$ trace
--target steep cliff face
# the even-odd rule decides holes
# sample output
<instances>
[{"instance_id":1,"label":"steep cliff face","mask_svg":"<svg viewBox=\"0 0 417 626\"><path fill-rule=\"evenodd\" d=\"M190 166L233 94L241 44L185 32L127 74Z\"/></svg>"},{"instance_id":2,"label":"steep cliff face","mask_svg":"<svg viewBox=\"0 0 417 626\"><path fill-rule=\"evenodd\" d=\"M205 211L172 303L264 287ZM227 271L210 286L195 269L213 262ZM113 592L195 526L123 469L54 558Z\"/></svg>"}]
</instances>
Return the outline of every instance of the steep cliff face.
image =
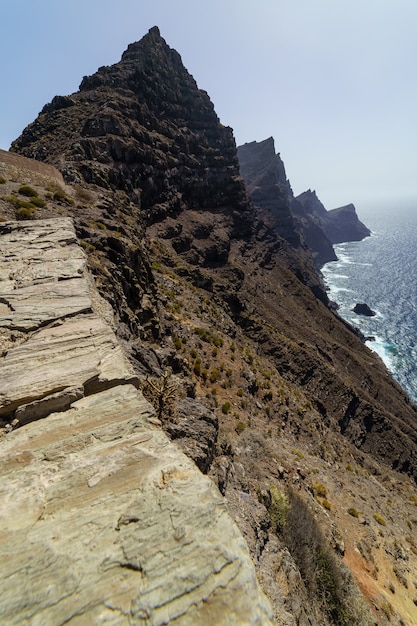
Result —
<instances>
[{"instance_id":1,"label":"steep cliff face","mask_svg":"<svg viewBox=\"0 0 417 626\"><path fill-rule=\"evenodd\" d=\"M252 142L238 147L237 151L239 162L240 171L245 182L246 188L254 204L270 211L276 223L276 229L280 236L287 240L293 247L301 247L301 241L290 209L291 201L293 196L289 181L287 179L284 164L279 155L275 153L274 139L271 137L262 142Z\"/></svg>"},{"instance_id":2,"label":"steep cliff face","mask_svg":"<svg viewBox=\"0 0 417 626\"><path fill-rule=\"evenodd\" d=\"M287 179L284 164L279 154L276 154L273 137L261 142L252 142L238 147L238 154L240 170L249 194L255 206L262 208L270 212L274 219L277 233L295 247L301 249L306 246L316 266L320 266L329 261L337 260L332 246L322 227L320 219L316 217L315 213L306 210L305 205L295 199L290 184Z\"/></svg>"},{"instance_id":3,"label":"steep cliff face","mask_svg":"<svg viewBox=\"0 0 417 626\"><path fill-rule=\"evenodd\" d=\"M360 241L371 234L370 230L359 220L354 205L350 204L333 210L327 211L318 198L314 191L309 190L296 197L297 202L301 204L307 215L317 218L325 234L333 245L334 244L350 241Z\"/></svg>"},{"instance_id":4,"label":"steep cliff face","mask_svg":"<svg viewBox=\"0 0 417 626\"><path fill-rule=\"evenodd\" d=\"M15 151L57 166L68 183L64 193L38 190L46 205L37 209L36 217L53 217L60 213L71 215L100 290L116 311L117 335L122 339L138 376L163 380L168 367L181 382L184 398L178 398L176 412L160 410L165 428L218 484L245 535L264 586L273 602L276 616L285 614L287 624L308 623L320 625L342 622L329 617L330 607L321 605L319 583L309 584L309 572L302 570L303 557L294 561L279 515L296 484L308 508L323 527L329 543L339 547L334 571L343 572L337 525L350 529L346 541L351 570L355 571L358 531L363 541L359 574L364 575L364 588L382 604L393 574L372 583L372 559L381 566L392 542L378 543L371 539L378 530L370 502L379 502L384 494L383 474L391 481L390 497L400 512L402 495L395 495L395 481L411 490L408 480L393 473L396 469L417 478L417 411L374 354L365 347L353 331L329 310L325 293L313 265L311 252L299 236L296 226L304 213L300 203L292 216L288 213L289 184L271 141L265 143L268 164L260 176L268 190L265 208L251 205L239 174L236 150L231 130L222 127L206 94L199 90L175 53L154 28L141 41L130 46L120 62L83 80L79 93L55 98L12 146ZM366 523L354 528L341 494L348 489L351 500L362 490L370 497L367 506L353 502L365 514ZM215 414L215 420L201 408L200 428L190 417L189 404L196 399ZM330 509L317 499L314 484L318 478L327 483ZM352 606L352 597L339 590L339 609ZM0 208L8 218L16 203L3 198ZM394 519L404 535L410 512ZM414 556L410 556L407 584L412 585ZM271 572L286 572L280 585ZM10 192L19 198L19 190L9 182ZM402 610L399 591L393 601ZM370 472L374 491L367 493ZM277 223L285 224L284 233L278 232ZM318 555L325 539L317 541ZM272 198L278 189L279 204ZM371 541L372 555L365 549Z\"/></svg>"}]
</instances>

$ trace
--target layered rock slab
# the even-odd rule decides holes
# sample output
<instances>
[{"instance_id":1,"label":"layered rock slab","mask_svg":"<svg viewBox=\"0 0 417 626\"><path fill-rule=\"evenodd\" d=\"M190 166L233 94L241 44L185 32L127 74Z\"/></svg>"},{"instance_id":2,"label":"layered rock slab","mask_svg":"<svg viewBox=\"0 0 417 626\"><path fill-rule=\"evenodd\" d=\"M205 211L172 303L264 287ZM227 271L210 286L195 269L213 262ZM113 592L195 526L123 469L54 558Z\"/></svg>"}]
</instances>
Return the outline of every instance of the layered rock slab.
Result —
<instances>
[{"instance_id":1,"label":"layered rock slab","mask_svg":"<svg viewBox=\"0 0 417 626\"><path fill-rule=\"evenodd\" d=\"M98 390L128 382L138 385L138 380L126 361L116 337L107 323L93 311L91 279L87 270L86 256L78 244L71 218L29 222L8 222L0 225L0 234L2 261L0 267L0 341L3 357L0 363L0 416L11 421L14 417L22 424L47 415L53 411L66 410L74 400Z\"/></svg>"},{"instance_id":2,"label":"layered rock slab","mask_svg":"<svg viewBox=\"0 0 417 626\"><path fill-rule=\"evenodd\" d=\"M150 406L133 386L125 385L76 401L68 412L53 415L11 433L1 444L1 527L0 556L2 580L1 622L9 624L169 624L270 624L268 604L259 591L245 543L228 514L217 488L159 431L148 422L152 414Z\"/></svg>"},{"instance_id":3,"label":"layered rock slab","mask_svg":"<svg viewBox=\"0 0 417 626\"><path fill-rule=\"evenodd\" d=\"M0 359L0 412L27 424L0 439L0 578L1 582L0 623L36 625L145 624L152 626L174 623L182 626L220 624L272 624L270 605L258 586L245 541L227 513L223 499L214 484L155 426L153 410L136 387L137 382L109 325L94 312L93 299L88 293L89 279L82 251L78 248L70 220L55 220L31 224L5 223L3 227L0 289L7 297L9 316L3 326L3 353ZM49 299L64 275L66 280L78 279L86 306L68 312L65 306L45 306L42 296ZM28 300L34 324L15 330L13 315L20 316L17 294L40 284L44 287ZM48 256L54 267L53 271L41 262Z\"/></svg>"},{"instance_id":4,"label":"layered rock slab","mask_svg":"<svg viewBox=\"0 0 417 626\"><path fill-rule=\"evenodd\" d=\"M25 331L33 330L49 322L65 317L92 310L89 289L86 279L86 257L77 242L71 219L62 218L57 220L43 220L25 223L19 222L7 222L0 225L1 251L0 282L0 327Z\"/></svg>"}]
</instances>

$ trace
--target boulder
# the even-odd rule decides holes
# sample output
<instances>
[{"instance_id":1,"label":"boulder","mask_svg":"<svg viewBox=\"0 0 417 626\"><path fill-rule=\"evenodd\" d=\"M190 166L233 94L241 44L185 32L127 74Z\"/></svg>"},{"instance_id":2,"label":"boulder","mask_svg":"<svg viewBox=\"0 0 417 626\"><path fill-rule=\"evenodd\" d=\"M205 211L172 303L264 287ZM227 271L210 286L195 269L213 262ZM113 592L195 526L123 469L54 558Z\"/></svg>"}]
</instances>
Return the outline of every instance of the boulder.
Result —
<instances>
[{"instance_id":1,"label":"boulder","mask_svg":"<svg viewBox=\"0 0 417 626\"><path fill-rule=\"evenodd\" d=\"M360 315L369 317L377 315L376 314L376 312L371 309L366 303L357 303L352 310L357 314Z\"/></svg>"}]
</instances>

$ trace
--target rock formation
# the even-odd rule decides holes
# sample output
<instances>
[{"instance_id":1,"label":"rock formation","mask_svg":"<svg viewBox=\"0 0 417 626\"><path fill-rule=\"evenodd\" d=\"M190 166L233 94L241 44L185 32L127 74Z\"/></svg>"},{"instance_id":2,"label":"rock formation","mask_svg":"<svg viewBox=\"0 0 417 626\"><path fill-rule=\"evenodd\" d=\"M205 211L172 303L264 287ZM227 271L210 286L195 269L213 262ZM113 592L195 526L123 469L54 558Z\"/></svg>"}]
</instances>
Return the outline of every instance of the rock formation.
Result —
<instances>
[{"instance_id":1,"label":"rock formation","mask_svg":"<svg viewBox=\"0 0 417 626\"><path fill-rule=\"evenodd\" d=\"M370 230L359 221L353 204L327 212L314 191L309 190L294 198L290 184L286 177L285 168L279 154L276 154L273 137L261 142L252 142L238 147L238 154L240 169L250 196L255 205L269 211L274 218L277 232L292 245L300 247L301 241L305 243L312 254L315 265L319 267L330 261L337 260L332 244L348 241L356 241L370 235Z\"/></svg>"},{"instance_id":2,"label":"rock formation","mask_svg":"<svg viewBox=\"0 0 417 626\"><path fill-rule=\"evenodd\" d=\"M356 314L370 317L376 315L375 311L374 311L370 308L368 304L364 303L358 303L354 306L353 310Z\"/></svg>"},{"instance_id":3,"label":"rock formation","mask_svg":"<svg viewBox=\"0 0 417 626\"><path fill-rule=\"evenodd\" d=\"M316 217L319 221L325 234L331 243L334 244L351 241L360 241L371 234L370 230L360 221L356 213L356 209L352 203L345 206L328 211L324 207L314 191L309 190L299 195L296 199L304 208L307 214Z\"/></svg>"},{"instance_id":4,"label":"rock formation","mask_svg":"<svg viewBox=\"0 0 417 626\"><path fill-rule=\"evenodd\" d=\"M0 187L0 219L71 217L97 288L108 304L102 309L115 328L111 340L94 325L82 345L87 358L81 380L45 386L30 398L21 375L27 425L9 434L19 440L49 422L62 424L62 416L79 414L95 396L102 398L121 393L131 393L144 402L135 387L137 378L154 406L163 428L220 488L249 548L260 581L272 602L276 623L320 626L338 623L370 624L368 606L361 601L360 587L379 624L409 623L415 607L410 591L417 579L413 513L417 467L416 408L388 373L380 359L366 347L355 332L333 312L300 225L307 213L293 198L283 168L269 140L264 147L271 160L263 179L271 193L279 190L279 207L267 193L264 207L251 204L240 174L232 130L222 126L206 93L200 89L155 27L140 41L129 46L119 62L83 79L79 92L54 98L13 144L13 151L57 167L66 181L57 185L33 183L33 200L27 208L19 180L6 173ZM140 517L136 505L113 514L113 534L105 534L111 564L114 560L115 536L123 538L124 556L118 553L119 568L143 582L145 570L164 572L170 550L145 551L146 567L131 555L131 532L142 542L153 519ZM37 332L53 336L58 353L64 339L58 328L77 324L78 317L94 318L94 307L67 318L65 325L47 320L26 343L40 351L48 347L34 340ZM112 434L94 429L88 441L100 447L110 438L114 454L136 431L136 427L113 428L104 418ZM24 284L15 297L7 284L2 306L6 319L26 323ZM127 356L130 383L121 386L117 372L103 355L119 354L119 347ZM5 359L14 367L13 350L25 351L25 343L18 344L24 330L8 329ZM11 430L17 406L17 391L4 391L6 428ZM113 469L118 463L111 461L108 476L89 489L107 490L107 509L112 512ZM179 392L175 403L161 401L160 392L170 372ZM171 494L183 494L181 478L192 465L181 465L174 482L167 477L161 480ZM134 455L157 456L158 442L136 441ZM90 520L85 523L87 548L102 540ZM173 532L183 533L175 522L177 506L159 499L158 510L171 511ZM252 623L262 622L266 609L263 600L253 600ZM58 292L47 296L55 306L42 305L37 318L53 318ZM69 309L86 305L59 286ZM70 407L43 420L29 421L39 402L39 414ZM102 477L93 447L94 470L84 475L87 481ZM149 624L165 619L152 602L139 609L154 610ZM72 445L78 450L78 440L69 439L58 463L64 465ZM123 480L136 482L135 463L123 472ZM34 541L44 526L42 517L30 537ZM181 581L201 581L180 571ZM216 612L202 622L216 624ZM189 525L197 532L199 523L194 516ZM220 511L224 501L213 499ZM188 531L187 519L179 524Z\"/></svg>"},{"instance_id":5,"label":"rock formation","mask_svg":"<svg viewBox=\"0 0 417 626\"><path fill-rule=\"evenodd\" d=\"M7 313L1 320L2 356L0 362L0 414L22 428L9 432L1 441L1 528L0 551L2 595L0 619L3 624L113 623L162 625L174 621L179 624L270 624L271 610L258 585L245 543L228 514L219 491L168 439L159 427L153 410L137 388L138 382L110 326L96 310L110 313L95 291L86 267L86 257L76 242L75 231L68 217L29 223L5 222L0 225L1 257L0 300Z\"/></svg>"}]
</instances>

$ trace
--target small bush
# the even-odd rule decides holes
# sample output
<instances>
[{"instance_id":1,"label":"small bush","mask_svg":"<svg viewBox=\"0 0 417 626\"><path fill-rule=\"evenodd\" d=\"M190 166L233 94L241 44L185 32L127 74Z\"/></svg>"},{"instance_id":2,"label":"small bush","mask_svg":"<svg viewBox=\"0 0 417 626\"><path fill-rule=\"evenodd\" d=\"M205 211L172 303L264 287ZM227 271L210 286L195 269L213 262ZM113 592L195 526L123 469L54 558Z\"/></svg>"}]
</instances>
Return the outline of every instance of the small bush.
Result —
<instances>
[{"instance_id":1,"label":"small bush","mask_svg":"<svg viewBox=\"0 0 417 626\"><path fill-rule=\"evenodd\" d=\"M377 513L373 515L373 517L378 524L382 526L386 526L386 520L379 514Z\"/></svg>"},{"instance_id":2,"label":"small bush","mask_svg":"<svg viewBox=\"0 0 417 626\"><path fill-rule=\"evenodd\" d=\"M11 204L17 209L21 208L25 208L29 209L34 207L34 205L30 202L17 197L18 196L11 194L13 195L6 196L4 199Z\"/></svg>"},{"instance_id":3,"label":"small bush","mask_svg":"<svg viewBox=\"0 0 417 626\"><path fill-rule=\"evenodd\" d=\"M61 187L57 186L53 186L48 189L52 192L53 201L54 200L58 202L59 202L68 204L73 205L74 203L73 199L69 197Z\"/></svg>"},{"instance_id":4,"label":"small bush","mask_svg":"<svg viewBox=\"0 0 417 626\"><path fill-rule=\"evenodd\" d=\"M4 184L8 181L2 176L0 176L0 184Z\"/></svg>"},{"instance_id":5,"label":"small bush","mask_svg":"<svg viewBox=\"0 0 417 626\"><path fill-rule=\"evenodd\" d=\"M182 342L180 338L179 337L175 337L173 341L174 341L174 345L177 350L181 349L182 347Z\"/></svg>"},{"instance_id":6,"label":"small bush","mask_svg":"<svg viewBox=\"0 0 417 626\"><path fill-rule=\"evenodd\" d=\"M327 495L327 490L326 486L322 483L318 482L314 482L313 485L313 489L316 496L322 497L326 497Z\"/></svg>"},{"instance_id":7,"label":"small bush","mask_svg":"<svg viewBox=\"0 0 417 626\"><path fill-rule=\"evenodd\" d=\"M306 458L303 452L297 449L292 449L292 454L296 456L300 459L304 460Z\"/></svg>"},{"instance_id":8,"label":"small bush","mask_svg":"<svg viewBox=\"0 0 417 626\"><path fill-rule=\"evenodd\" d=\"M231 403L228 401L227 401L222 405L221 409L223 414L227 415L231 411L232 407Z\"/></svg>"},{"instance_id":9,"label":"small bush","mask_svg":"<svg viewBox=\"0 0 417 626\"><path fill-rule=\"evenodd\" d=\"M347 626L358 622L354 621L351 613L354 603L346 591L350 585L347 572L338 561L328 544L313 514L299 495L290 490L289 497L289 505L283 537L300 571L301 576L308 590L321 605L323 610L327 615L331 623L338 626Z\"/></svg>"},{"instance_id":10,"label":"small bush","mask_svg":"<svg viewBox=\"0 0 417 626\"><path fill-rule=\"evenodd\" d=\"M391 618L394 614L394 610L392 606L389 601L386 601L381 604L381 609L384 613L389 621L391 621Z\"/></svg>"},{"instance_id":11,"label":"small bush","mask_svg":"<svg viewBox=\"0 0 417 626\"><path fill-rule=\"evenodd\" d=\"M236 425L235 429L238 434L240 434L244 431L246 427L244 423L242 421L238 421L238 422Z\"/></svg>"},{"instance_id":12,"label":"small bush","mask_svg":"<svg viewBox=\"0 0 417 626\"><path fill-rule=\"evenodd\" d=\"M18 193L20 194L29 197L37 197L38 195L37 191L28 185L23 185L19 188Z\"/></svg>"},{"instance_id":13,"label":"small bush","mask_svg":"<svg viewBox=\"0 0 417 626\"><path fill-rule=\"evenodd\" d=\"M76 188L76 196L79 201L83 201L86 203L92 203L94 198L92 193L82 187L77 185Z\"/></svg>"},{"instance_id":14,"label":"small bush","mask_svg":"<svg viewBox=\"0 0 417 626\"><path fill-rule=\"evenodd\" d=\"M174 412L176 401L180 394L180 387L178 381L173 378L171 369L167 368L161 377L147 377L142 385L142 391L144 396L154 407L159 419L163 419L169 417Z\"/></svg>"},{"instance_id":15,"label":"small bush","mask_svg":"<svg viewBox=\"0 0 417 626\"><path fill-rule=\"evenodd\" d=\"M46 206L46 201L41 198L37 197L31 197L31 201L30 201L33 205L37 207L42 208Z\"/></svg>"},{"instance_id":16,"label":"small bush","mask_svg":"<svg viewBox=\"0 0 417 626\"><path fill-rule=\"evenodd\" d=\"M326 499L322 499L320 502L320 503L325 509L330 511L331 509L331 503Z\"/></svg>"},{"instance_id":17,"label":"small bush","mask_svg":"<svg viewBox=\"0 0 417 626\"><path fill-rule=\"evenodd\" d=\"M271 502L268 509L272 530L276 532L282 531L286 524L289 507L289 501L287 495L283 491L273 485L271 488L270 486Z\"/></svg>"},{"instance_id":18,"label":"small bush","mask_svg":"<svg viewBox=\"0 0 417 626\"><path fill-rule=\"evenodd\" d=\"M30 220L35 218L37 211L37 209L33 206L29 206L31 207L23 207L19 208L16 212L16 216L18 220Z\"/></svg>"},{"instance_id":19,"label":"small bush","mask_svg":"<svg viewBox=\"0 0 417 626\"><path fill-rule=\"evenodd\" d=\"M358 511L354 508L352 507L347 510L347 513L353 517L358 518L359 516L359 511Z\"/></svg>"}]
</instances>

